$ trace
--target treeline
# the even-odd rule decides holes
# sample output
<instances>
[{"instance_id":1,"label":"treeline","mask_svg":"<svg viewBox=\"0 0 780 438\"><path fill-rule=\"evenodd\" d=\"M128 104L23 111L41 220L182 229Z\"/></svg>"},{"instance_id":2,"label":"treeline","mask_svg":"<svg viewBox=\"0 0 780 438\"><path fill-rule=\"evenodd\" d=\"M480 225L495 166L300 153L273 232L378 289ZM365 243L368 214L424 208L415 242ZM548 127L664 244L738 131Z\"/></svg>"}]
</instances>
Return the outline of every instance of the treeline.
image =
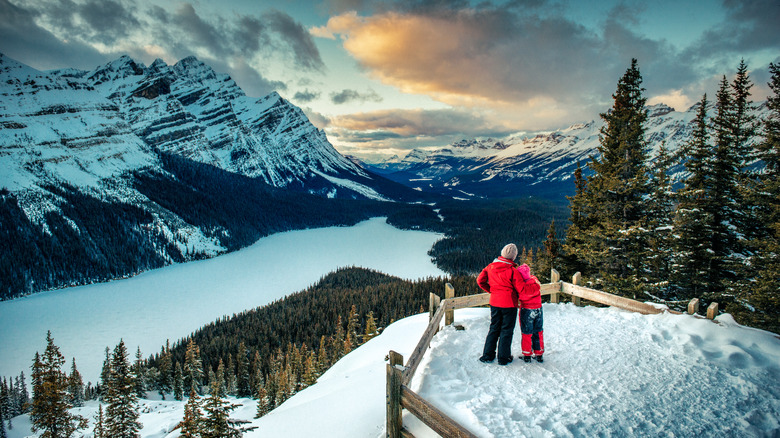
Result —
<instances>
[{"instance_id":1,"label":"treeline","mask_svg":"<svg viewBox=\"0 0 780 438\"><path fill-rule=\"evenodd\" d=\"M258 388L262 386L266 398L263 409L271 410L297 391L309 385L341 357L379 333L392 321L426 311L430 292L443 294L446 281L452 283L458 296L479 292L473 277L432 278L415 281L404 280L362 268L344 268L325 276L314 286L262 307L221 319L204 327L185 339L164 348L147 361L150 388L156 388L164 393L175 386L177 367L184 366L189 351L197 345L204 371L203 382L223 364L227 393L241 397L257 397Z\"/></svg>"},{"instance_id":2,"label":"treeline","mask_svg":"<svg viewBox=\"0 0 780 438\"><path fill-rule=\"evenodd\" d=\"M231 173L215 167L173 155L162 154L160 158L164 166L164 171L139 171L130 179L136 188L153 202L136 205L103 199L67 185L45 187L54 198L60 211L44 212L42 224L33 223L21 208L16 195L6 190L0 191L0 249L4 256L0 261L0 299L9 299L44 290L116 279L172 263L202 258L208 256L186 247L185 239L174 234L182 219L230 251L248 246L260 238L276 232L326 226L351 225L374 216L392 216L409 228L426 229L422 221L430 222L430 208L401 203L351 199L331 199L306 193L274 188L259 180ZM174 231L173 243L165 227Z\"/></svg>"},{"instance_id":3,"label":"treeline","mask_svg":"<svg viewBox=\"0 0 780 438\"><path fill-rule=\"evenodd\" d=\"M529 253L539 252L551 224L556 223L565 229L568 213L566 208L547 201L533 198L485 201L480 200L462 201L445 201L438 203L439 213L444 219L442 226L447 237L435 243L430 253L438 267L452 275L463 275L476 274L496 257L507 243L514 243L520 248L526 248Z\"/></svg>"},{"instance_id":4,"label":"treeline","mask_svg":"<svg viewBox=\"0 0 780 438\"><path fill-rule=\"evenodd\" d=\"M0 384L0 419L7 419L28 412L36 430L45 431L61 426L73 431L85 428L84 418L67 412L69 408L82 406L85 400L101 400L100 410L94 420L96 437L111 437L139 431L137 399L147 397L147 391L155 391L166 397L187 401L181 427L183 436L200 437L240 436L247 426L229 418L229 412L237 406L226 400L227 395L241 398L250 397L258 400L257 417L263 416L297 392L316 382L317 378L342 357L378 334L393 321L426 311L430 292L442 294L446 283L452 283L458 296L480 293L473 277L433 278L410 281L362 268L343 268L324 277L314 286L261 307L215 321L175 344L162 347L160 352L144 360L139 349L132 362L123 341L112 350L107 347L99 384L84 384L74 358L68 374L64 371L65 360L48 332L46 351L33 357L32 398L27 393L24 374ZM0 431L13 423L0 421Z\"/></svg>"},{"instance_id":5,"label":"treeline","mask_svg":"<svg viewBox=\"0 0 780 438\"><path fill-rule=\"evenodd\" d=\"M692 139L676 154L663 147L651 163L645 135L647 116L637 61L633 60L631 66L619 81L612 110L600 115L605 122L600 134L599 154L585 164L591 175L584 177L582 167L575 172L576 192L570 199L570 223L562 246L553 238L546 242L546 258L566 273L581 272L585 280L598 289L643 300L662 301L681 309L691 298L716 301L741 323L780 333L780 177L780 67L770 63L772 97L768 101L770 114L763 124L754 118L750 92L752 86L745 63L741 63L733 80L723 77L712 106L704 94L699 104ZM690 175L680 186L672 183L670 168L684 166Z\"/></svg>"}]
</instances>

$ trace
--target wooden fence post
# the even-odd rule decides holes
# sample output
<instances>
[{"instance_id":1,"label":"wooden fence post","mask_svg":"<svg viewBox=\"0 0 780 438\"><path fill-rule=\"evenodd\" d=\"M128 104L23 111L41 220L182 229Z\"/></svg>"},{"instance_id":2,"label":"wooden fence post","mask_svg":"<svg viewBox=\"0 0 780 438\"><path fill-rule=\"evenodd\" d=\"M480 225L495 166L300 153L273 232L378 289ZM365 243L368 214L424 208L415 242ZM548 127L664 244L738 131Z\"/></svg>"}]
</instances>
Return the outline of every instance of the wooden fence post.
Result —
<instances>
[{"instance_id":1,"label":"wooden fence post","mask_svg":"<svg viewBox=\"0 0 780 438\"><path fill-rule=\"evenodd\" d=\"M386 401L386 438L400 438L403 426L402 421L402 406L401 404L402 392L401 388L402 384L402 371L395 365L402 365L403 361L403 356L394 351L390 351L389 356L389 363L387 364Z\"/></svg>"},{"instance_id":2,"label":"wooden fence post","mask_svg":"<svg viewBox=\"0 0 780 438\"><path fill-rule=\"evenodd\" d=\"M714 302L708 306L706 315L707 319L714 320L714 319L718 314L718 303Z\"/></svg>"},{"instance_id":3,"label":"wooden fence post","mask_svg":"<svg viewBox=\"0 0 780 438\"><path fill-rule=\"evenodd\" d=\"M573 275L572 280L572 284L576 285L580 285L581 281L582 281L580 272L578 272ZM572 302L577 306L581 306L581 298L576 296L572 296Z\"/></svg>"},{"instance_id":4,"label":"wooden fence post","mask_svg":"<svg viewBox=\"0 0 780 438\"><path fill-rule=\"evenodd\" d=\"M454 296L454 292L455 294L454 288L450 283L446 283L445 288L445 300L451 300ZM453 324L454 320L454 309L450 309L445 311L445 325L449 325Z\"/></svg>"},{"instance_id":5,"label":"wooden fence post","mask_svg":"<svg viewBox=\"0 0 780 438\"><path fill-rule=\"evenodd\" d=\"M557 270L553 269L551 269L551 283L558 283L560 280L560 275ZM556 292L551 294L550 302L553 303L559 303L560 301L560 292Z\"/></svg>"},{"instance_id":6,"label":"wooden fence post","mask_svg":"<svg viewBox=\"0 0 780 438\"><path fill-rule=\"evenodd\" d=\"M700 302L698 298L694 298L689 302L687 310L687 313L691 315L697 314L699 310Z\"/></svg>"},{"instance_id":7,"label":"wooden fence post","mask_svg":"<svg viewBox=\"0 0 780 438\"><path fill-rule=\"evenodd\" d=\"M433 316L436 312L439 306L441 299L439 296L433 293L429 293L429 320L433 318Z\"/></svg>"}]
</instances>

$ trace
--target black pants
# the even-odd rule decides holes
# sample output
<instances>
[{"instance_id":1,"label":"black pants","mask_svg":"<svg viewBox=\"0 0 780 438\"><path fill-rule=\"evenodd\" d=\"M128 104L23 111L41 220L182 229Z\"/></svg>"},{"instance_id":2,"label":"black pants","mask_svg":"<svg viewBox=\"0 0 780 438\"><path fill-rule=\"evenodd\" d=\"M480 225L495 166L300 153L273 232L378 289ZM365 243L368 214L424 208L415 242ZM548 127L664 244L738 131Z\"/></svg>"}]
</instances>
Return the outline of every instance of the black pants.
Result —
<instances>
[{"instance_id":1,"label":"black pants","mask_svg":"<svg viewBox=\"0 0 780 438\"><path fill-rule=\"evenodd\" d=\"M512 357L511 348L513 333L517 319L517 308L501 308L491 306L491 322L484 346L482 357L488 360L492 360L496 358L496 347L498 343L498 358L499 362L509 361Z\"/></svg>"}]
</instances>

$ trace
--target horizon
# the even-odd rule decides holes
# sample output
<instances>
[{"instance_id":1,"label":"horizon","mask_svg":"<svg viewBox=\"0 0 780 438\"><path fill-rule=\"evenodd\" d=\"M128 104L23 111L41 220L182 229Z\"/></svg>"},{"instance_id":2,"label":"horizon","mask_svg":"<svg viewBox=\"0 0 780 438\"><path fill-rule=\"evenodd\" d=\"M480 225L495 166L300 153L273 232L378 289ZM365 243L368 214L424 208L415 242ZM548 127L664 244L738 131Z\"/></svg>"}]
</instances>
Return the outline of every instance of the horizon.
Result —
<instances>
[{"instance_id":1,"label":"horizon","mask_svg":"<svg viewBox=\"0 0 780 438\"><path fill-rule=\"evenodd\" d=\"M469 1L355 0L290 1L282 5L244 0L183 2L174 5L158 0L39 0L35 2L0 0L0 52L39 71L73 67L89 71L124 54L148 66L158 57L169 65L193 55L219 72L229 74L250 97L261 97L275 91L303 109L314 125L324 130L335 148L344 155L402 155L415 148L441 147L465 138L505 137L518 133L546 132L595 119L610 106L615 85L633 58L637 58L648 104L664 103L680 111L692 106L704 93L713 94L721 77L733 77L741 58L747 63L753 84L753 101L762 101L768 93L768 64L780 62L780 32L774 19L780 15L780 4L767 0L746 3L711 0L700 2L595 2L528 0Z\"/></svg>"}]
</instances>

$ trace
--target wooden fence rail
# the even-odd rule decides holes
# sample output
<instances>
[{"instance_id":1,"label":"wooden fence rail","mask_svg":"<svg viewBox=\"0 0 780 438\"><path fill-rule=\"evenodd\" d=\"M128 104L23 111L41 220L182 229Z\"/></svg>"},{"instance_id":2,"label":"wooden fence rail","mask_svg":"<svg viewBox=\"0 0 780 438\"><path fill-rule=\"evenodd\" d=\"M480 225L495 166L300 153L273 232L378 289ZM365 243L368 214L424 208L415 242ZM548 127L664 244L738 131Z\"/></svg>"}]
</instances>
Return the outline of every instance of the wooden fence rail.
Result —
<instances>
[{"instance_id":1,"label":"wooden fence rail","mask_svg":"<svg viewBox=\"0 0 780 438\"><path fill-rule=\"evenodd\" d=\"M461 437L468 438L476 436L408 388L409 384L434 336L438 331L443 318L448 326L454 322L454 310L488 305L490 294L486 293L455 298L453 285L447 284L445 288L445 298L443 302L438 295L431 293L429 301L430 319L429 324L411 355L406 365L403 365L403 356L392 350L388 356L386 401L387 405L386 434L387 438L414 438L413 434L402 426L402 410L406 409L434 431L445 437ZM574 275L571 283L559 281L560 275L553 269L551 273L551 283L541 285L541 295L550 295L550 303L559 303L561 293L571 296L573 304L580 305L583 299L644 314L656 314L664 312L681 313L579 285L581 278L580 272ZM714 319L718 311L718 303L711 303L707 309L707 319ZM688 306L688 313L695 315L699 308L699 299L693 299Z\"/></svg>"}]
</instances>

